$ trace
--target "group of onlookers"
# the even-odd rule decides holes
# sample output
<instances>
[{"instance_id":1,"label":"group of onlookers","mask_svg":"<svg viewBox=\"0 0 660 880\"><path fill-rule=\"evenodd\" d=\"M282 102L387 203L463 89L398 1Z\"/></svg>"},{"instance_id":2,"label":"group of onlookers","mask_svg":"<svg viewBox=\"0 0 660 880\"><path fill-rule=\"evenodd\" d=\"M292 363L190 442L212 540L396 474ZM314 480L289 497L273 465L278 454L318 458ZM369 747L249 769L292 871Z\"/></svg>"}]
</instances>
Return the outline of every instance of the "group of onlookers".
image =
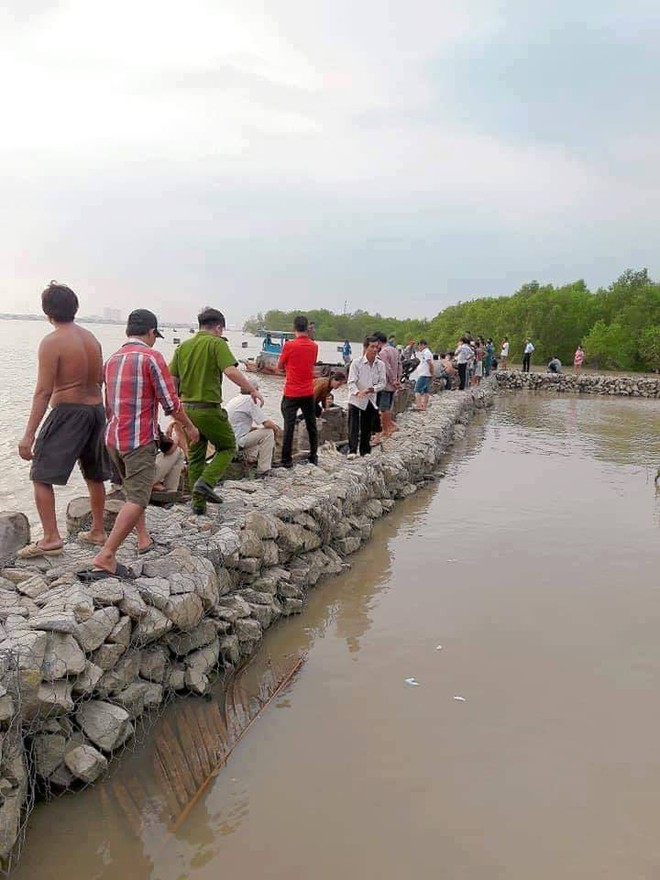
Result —
<instances>
[{"instance_id":1,"label":"group of onlookers","mask_svg":"<svg viewBox=\"0 0 660 880\"><path fill-rule=\"evenodd\" d=\"M143 515L154 491L170 492L177 488L185 465L194 513L204 515L208 504L222 503L216 488L238 448L256 463L257 478L270 474L276 441L281 438L281 467L292 468L294 431L300 413L309 437L309 463L318 464L318 416L334 403L333 392L346 381L348 389L348 458L368 454L374 444L390 437L398 429L393 416L394 395L408 376L414 383L416 410L426 411L432 379L441 378L447 387L477 384L497 366L493 341L464 333L455 351L434 356L425 339L397 348L394 338L378 331L364 340L361 355L354 358L348 339L341 350L348 372L315 379L318 350L313 328L303 314L294 319L295 338L285 342L278 363L285 376L281 405L283 428L264 415L260 389L240 370L224 336L226 319L216 308L206 308L198 315L198 332L177 347L170 365L153 346L161 335L155 314L140 308L128 315L126 341L104 364L100 345L92 333L74 323L79 301L72 289L53 282L42 292L42 308L54 329L39 345L38 376L25 433L19 444L20 457L31 462L31 478L44 536L19 552L23 559L61 554L63 543L57 524L53 486L65 484L78 461L90 492L91 526L78 539L97 548L92 567L79 575L85 580L97 580L117 574L129 577L131 572L117 562L116 552L134 528L137 534L137 554L146 553L154 546ZM104 529L105 481L120 483L126 500L109 534ZM240 394L223 406L222 381L224 375L238 386ZM534 346L529 338L525 345L523 369L529 370ZM503 338L499 365L506 370L510 344ZM159 425L159 408L173 420L164 432ZM582 367L584 352L580 345L573 361L577 371ZM561 361L554 357L547 366L550 372L561 372Z\"/></svg>"}]
</instances>

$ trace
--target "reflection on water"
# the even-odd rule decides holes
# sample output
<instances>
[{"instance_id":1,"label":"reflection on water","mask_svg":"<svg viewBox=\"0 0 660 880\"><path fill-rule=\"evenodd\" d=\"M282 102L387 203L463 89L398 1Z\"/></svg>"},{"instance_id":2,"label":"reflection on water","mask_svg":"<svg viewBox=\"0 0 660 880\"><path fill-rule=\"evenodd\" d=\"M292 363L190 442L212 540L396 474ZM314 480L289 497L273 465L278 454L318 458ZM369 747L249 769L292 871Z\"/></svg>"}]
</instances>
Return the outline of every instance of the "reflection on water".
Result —
<instances>
[{"instance_id":1,"label":"reflection on water","mask_svg":"<svg viewBox=\"0 0 660 880\"><path fill-rule=\"evenodd\" d=\"M404 502L374 529L372 542L352 558L352 569L312 592L303 615L270 629L261 651L237 683L233 701L254 711L300 656L307 660L235 749L227 765L196 798L231 716L221 699L174 702L145 746L126 758L100 786L35 811L18 879L113 878L124 872L136 880L210 880L227 873L249 878L302 878L444 876L456 880L536 880L656 877L660 863L656 824L660 809L660 708L656 696L660 667L658 584L658 501L646 472L657 461L660 415L645 402L502 395L491 418L480 417L445 464L446 478ZM421 683L416 689L404 686L411 675Z\"/></svg>"}]
</instances>

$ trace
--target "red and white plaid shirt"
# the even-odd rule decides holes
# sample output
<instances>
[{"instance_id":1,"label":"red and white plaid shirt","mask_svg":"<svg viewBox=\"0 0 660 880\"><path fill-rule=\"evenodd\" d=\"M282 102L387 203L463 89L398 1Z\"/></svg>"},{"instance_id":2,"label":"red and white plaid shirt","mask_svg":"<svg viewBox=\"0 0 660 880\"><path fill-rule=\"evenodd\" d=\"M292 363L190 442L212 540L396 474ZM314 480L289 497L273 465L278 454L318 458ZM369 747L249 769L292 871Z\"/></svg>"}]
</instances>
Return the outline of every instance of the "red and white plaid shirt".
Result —
<instances>
[{"instance_id":1,"label":"red and white plaid shirt","mask_svg":"<svg viewBox=\"0 0 660 880\"><path fill-rule=\"evenodd\" d=\"M176 393L174 382L164 357L141 340L131 338L107 360L104 371L107 425L106 432L106 444L124 453L145 445L157 439L158 411L159 403L167 415L180 411L181 403Z\"/></svg>"}]
</instances>

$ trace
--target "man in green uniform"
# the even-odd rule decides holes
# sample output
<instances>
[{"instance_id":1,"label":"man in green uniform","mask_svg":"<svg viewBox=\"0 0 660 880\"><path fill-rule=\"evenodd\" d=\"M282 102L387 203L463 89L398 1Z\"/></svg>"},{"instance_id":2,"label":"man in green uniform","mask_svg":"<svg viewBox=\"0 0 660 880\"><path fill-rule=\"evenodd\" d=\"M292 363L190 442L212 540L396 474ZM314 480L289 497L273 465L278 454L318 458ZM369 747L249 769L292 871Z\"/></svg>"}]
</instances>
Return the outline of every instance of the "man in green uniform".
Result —
<instances>
[{"instance_id":1,"label":"man in green uniform","mask_svg":"<svg viewBox=\"0 0 660 880\"><path fill-rule=\"evenodd\" d=\"M178 346L169 369L177 384L179 394L186 412L200 434L199 441L189 446L188 469L194 513L205 514L207 502L218 503L223 501L214 489L231 461L236 449L235 438L226 412L222 407L222 378L224 374L257 402L264 403L262 396L238 368L236 360L223 337L225 320L221 311L207 307L198 316L199 332ZM216 452L207 464L206 459L209 441Z\"/></svg>"}]
</instances>

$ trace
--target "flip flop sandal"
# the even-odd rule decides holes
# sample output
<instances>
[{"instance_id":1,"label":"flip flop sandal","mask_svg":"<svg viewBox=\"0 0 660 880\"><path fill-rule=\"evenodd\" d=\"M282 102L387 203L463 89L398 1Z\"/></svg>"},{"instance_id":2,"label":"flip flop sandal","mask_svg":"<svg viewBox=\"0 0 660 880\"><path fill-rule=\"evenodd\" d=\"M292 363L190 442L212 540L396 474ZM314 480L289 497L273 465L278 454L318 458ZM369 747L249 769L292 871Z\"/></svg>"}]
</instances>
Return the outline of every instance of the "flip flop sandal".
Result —
<instances>
[{"instance_id":1,"label":"flip flop sandal","mask_svg":"<svg viewBox=\"0 0 660 880\"><path fill-rule=\"evenodd\" d=\"M100 547L104 546L105 541L98 542L91 537L91 532L80 532L77 537L78 541L85 544L92 546Z\"/></svg>"},{"instance_id":2,"label":"flip flop sandal","mask_svg":"<svg viewBox=\"0 0 660 880\"><path fill-rule=\"evenodd\" d=\"M140 556L145 554L149 552L154 549L156 545L155 541L152 540L150 544L143 548L137 548L137 555Z\"/></svg>"},{"instance_id":3,"label":"flip flop sandal","mask_svg":"<svg viewBox=\"0 0 660 880\"><path fill-rule=\"evenodd\" d=\"M51 549L43 549L36 541L19 550L17 554L18 558L25 559L31 559L35 558L57 556L62 555L63 551L63 547Z\"/></svg>"},{"instance_id":4,"label":"flip flop sandal","mask_svg":"<svg viewBox=\"0 0 660 880\"><path fill-rule=\"evenodd\" d=\"M77 573L77 577L84 583L92 583L110 578L120 578L133 580L137 577L134 572L129 568L118 562L115 572L111 572L101 569L87 569Z\"/></svg>"}]
</instances>

